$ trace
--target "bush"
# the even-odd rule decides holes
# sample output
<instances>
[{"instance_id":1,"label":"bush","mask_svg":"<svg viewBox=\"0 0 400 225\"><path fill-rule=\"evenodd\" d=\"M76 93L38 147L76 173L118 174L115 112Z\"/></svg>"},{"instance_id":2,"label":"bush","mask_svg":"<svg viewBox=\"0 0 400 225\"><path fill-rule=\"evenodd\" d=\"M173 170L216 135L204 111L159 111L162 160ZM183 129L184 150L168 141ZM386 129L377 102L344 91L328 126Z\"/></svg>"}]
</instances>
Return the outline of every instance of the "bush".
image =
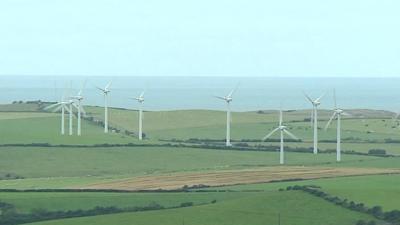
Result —
<instances>
[{"instance_id":1,"label":"bush","mask_svg":"<svg viewBox=\"0 0 400 225\"><path fill-rule=\"evenodd\" d=\"M368 152L369 155L386 155L386 150L382 149L370 149Z\"/></svg>"},{"instance_id":2,"label":"bush","mask_svg":"<svg viewBox=\"0 0 400 225\"><path fill-rule=\"evenodd\" d=\"M194 205L194 203L192 202L183 202L185 203L181 203L180 206L181 207L190 207Z\"/></svg>"},{"instance_id":3,"label":"bush","mask_svg":"<svg viewBox=\"0 0 400 225\"><path fill-rule=\"evenodd\" d=\"M368 225L366 224L368 223L363 220L358 220L356 224L357 225Z\"/></svg>"}]
</instances>

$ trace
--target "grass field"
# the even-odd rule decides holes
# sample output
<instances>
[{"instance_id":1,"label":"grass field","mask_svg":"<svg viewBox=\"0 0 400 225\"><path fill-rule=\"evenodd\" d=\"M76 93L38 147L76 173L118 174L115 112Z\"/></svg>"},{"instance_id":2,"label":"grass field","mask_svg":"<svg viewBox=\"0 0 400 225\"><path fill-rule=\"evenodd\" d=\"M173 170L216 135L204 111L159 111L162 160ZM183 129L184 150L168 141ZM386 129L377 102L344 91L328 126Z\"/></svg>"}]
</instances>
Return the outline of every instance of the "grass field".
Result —
<instances>
[{"instance_id":1,"label":"grass field","mask_svg":"<svg viewBox=\"0 0 400 225\"><path fill-rule=\"evenodd\" d=\"M220 111L198 110L182 110L178 111L145 112L145 130L148 137L158 139L170 139L174 138L181 139L198 138L223 139L225 134L225 112ZM387 112L351 110L352 115L343 121L343 138L358 138L362 140L368 140L381 141L387 138L400 139L400 130L397 123L390 118L391 114ZM275 111L268 111L264 113L250 112L237 112L232 114L232 138L237 140L244 139L260 139L277 124L278 113ZM309 111L292 111L284 113L286 124L296 133L298 137L304 140L311 140L312 136L312 130L309 122L301 122L310 117ZM119 128L135 131L137 128L137 111L128 110L112 109L110 120L112 125ZM336 131L335 124L325 132L321 130L320 135L320 140L335 140ZM88 107L88 113L102 121L103 109L99 107ZM331 112L327 111L321 110L320 115L320 127L323 128L330 116Z\"/></svg>"},{"instance_id":2,"label":"grass field","mask_svg":"<svg viewBox=\"0 0 400 225\"><path fill-rule=\"evenodd\" d=\"M238 191L251 190L255 190L272 191L281 188L286 188L287 186L298 185L309 185L311 184L320 186L325 191L332 195L338 196L342 198L346 198L354 201L364 203L370 207L377 205L382 206L385 211L400 209L400 203L398 200L400 197L400 191L399 187L400 183L400 175L374 175L372 176L346 177L302 181L290 182L268 183L259 184L243 185L230 186L218 188L210 188L213 189L226 189Z\"/></svg>"},{"instance_id":3,"label":"grass field","mask_svg":"<svg viewBox=\"0 0 400 225\"><path fill-rule=\"evenodd\" d=\"M56 192L40 193L30 192L22 193L0 192L0 198L1 200L15 205L19 212L29 212L35 209L45 209L50 211L63 210L75 210L80 209L84 210L91 209L98 206L108 207L113 206L121 208L126 207L144 207L154 203L159 204L165 207L173 207L178 206L182 203L187 202L192 202L196 205L203 204L208 204L215 200L218 202L252 196L258 193L249 193L245 192L241 193L226 192L204 193L112 193L98 192L94 193L88 192L79 193L67 192Z\"/></svg>"},{"instance_id":4,"label":"grass field","mask_svg":"<svg viewBox=\"0 0 400 225\"><path fill-rule=\"evenodd\" d=\"M167 225L183 224L198 225L210 224L231 225L237 225L250 224L255 225L270 224L274 224L278 222L278 215L281 214L281 225L288 225L292 224L303 225L319 225L323 224L330 225L338 224L347 225L354 225L358 219L370 220L372 218L366 215L347 210L336 206L315 197L299 192L286 192L282 193L276 191L272 192L260 193L254 196L220 202L215 204L178 209L135 213L127 213L111 215L80 218L35 223L35 225L73 225L81 224L88 225L107 225L112 224L125 225L132 224L155 225L161 223Z\"/></svg>"},{"instance_id":5,"label":"grass field","mask_svg":"<svg viewBox=\"0 0 400 225\"><path fill-rule=\"evenodd\" d=\"M100 127L84 120L82 122L82 136L76 136L76 120L74 117L73 136L65 135L64 136L60 135L60 115L48 113L38 113L34 112L26 113L20 112L16 113L6 112L0 112L0 134L2 137L0 144L25 144L38 143L61 144L68 144L73 145L86 144L121 143L133 143L137 141L135 137L130 137L120 134L113 134L105 135ZM66 118L65 123L65 131L68 135L68 121Z\"/></svg>"},{"instance_id":6,"label":"grass field","mask_svg":"<svg viewBox=\"0 0 400 225\"><path fill-rule=\"evenodd\" d=\"M147 189L173 189L198 184L227 185L242 183L247 185L226 186L213 189L236 190L240 192L170 193L124 193L86 192L74 193L64 192L22 193L0 192L0 200L15 205L19 212L28 212L34 209L65 210L90 209L97 206L133 207L157 203L167 207L176 206L184 202L192 202L197 206L148 212L127 213L43 222L38 224L82 225L137 224L182 224L184 218L186 224L202 225L207 224L223 225L234 224L277 224L277 217L281 213L281 224L311 225L316 224L343 224L354 225L357 219L371 220L369 216L342 208L302 192L280 192L276 190L295 184L316 184L330 194L356 201L365 203L369 206L380 205L386 210L400 209L396 199L400 198L398 188L400 175L364 175L368 174L396 172L400 167L400 157L380 157L343 154L343 162L335 163L336 154L285 153L286 165L280 168L278 152L241 151L159 146L123 147L77 147L72 145L87 145L141 143L145 145L169 143L158 139L173 139L186 140L192 138L222 140L225 136L225 111L186 110L159 112L145 112L144 130L148 140L139 143L136 137L125 135L125 130L137 132L137 110L110 109L110 125L123 131L104 135L102 126L84 119L82 126L82 136L60 136L60 114L41 111L37 104L14 104L0 107L0 154L0 189L53 189L68 188ZM400 155L400 143L387 143L387 139L400 140L400 131L390 112L366 110L348 110L352 115L343 120L343 149L366 153L371 149L384 149L391 154ZM236 140L246 139L259 140L277 124L277 111L265 111L261 112L234 112L232 118L232 138ZM303 140L303 142L286 142L285 146L307 148L311 147L312 130L308 121L310 111L285 111L284 116L290 130ZM319 140L335 140L336 130L334 125L326 131L320 129ZM89 115L99 120L103 120L103 107L85 107ZM10 147L3 144L27 144L48 143L54 145L70 145L66 147L34 147L30 146ZM332 112L320 110L320 128L324 126ZM263 182L298 178L311 180L273 183L259 183ZM335 143L320 143L320 150L335 149ZM66 117L66 132L68 132L68 117ZM247 142L252 146L262 142ZM76 119L74 119L74 134L76 131ZM361 174L365 176L340 177ZM213 200L217 200L217 204L208 204ZM267 142L263 145L279 145Z\"/></svg>"},{"instance_id":7,"label":"grass field","mask_svg":"<svg viewBox=\"0 0 400 225\"><path fill-rule=\"evenodd\" d=\"M22 187L26 185L30 188L45 187L48 183L49 187L70 187L69 180L73 186L79 184L81 179L82 184L87 184L93 181L105 180L143 175L154 175L166 173L201 172L220 170L255 168L278 165L278 153L270 152L255 152L205 149L144 147L96 148L73 148L8 147L0 149L0 168L3 175L9 173L26 178L19 180L6 180L0 181L0 188ZM345 155L341 163L335 163L335 154L323 154L315 155L303 153L286 153L287 165L298 166L356 167L399 168L400 158L384 158L368 156ZM36 182L40 186L31 186ZM41 178L39 179L28 179L30 178Z\"/></svg>"}]
</instances>

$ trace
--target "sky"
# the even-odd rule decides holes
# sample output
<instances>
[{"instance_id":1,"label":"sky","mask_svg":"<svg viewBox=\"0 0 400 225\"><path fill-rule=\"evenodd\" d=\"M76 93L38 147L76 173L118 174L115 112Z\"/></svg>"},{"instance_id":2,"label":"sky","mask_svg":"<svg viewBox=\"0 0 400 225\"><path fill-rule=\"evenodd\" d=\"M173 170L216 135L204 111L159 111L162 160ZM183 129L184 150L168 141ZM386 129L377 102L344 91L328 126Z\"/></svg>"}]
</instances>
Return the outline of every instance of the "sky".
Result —
<instances>
[{"instance_id":1,"label":"sky","mask_svg":"<svg viewBox=\"0 0 400 225\"><path fill-rule=\"evenodd\" d=\"M379 77L384 76L400 77L400 1L396 0L250 0L205 0L199 1L179 0L39 0L0 0L0 75L52 75L117 76L266 76L270 77L335 76Z\"/></svg>"}]
</instances>

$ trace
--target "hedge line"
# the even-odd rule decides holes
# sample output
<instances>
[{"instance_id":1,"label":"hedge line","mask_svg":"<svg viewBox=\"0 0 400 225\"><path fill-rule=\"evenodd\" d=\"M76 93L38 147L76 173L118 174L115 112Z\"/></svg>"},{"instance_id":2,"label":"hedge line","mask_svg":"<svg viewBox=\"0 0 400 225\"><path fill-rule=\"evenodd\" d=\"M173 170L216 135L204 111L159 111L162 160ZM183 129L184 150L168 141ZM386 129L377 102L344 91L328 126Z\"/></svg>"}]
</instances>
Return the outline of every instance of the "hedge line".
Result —
<instances>
[{"instance_id":1,"label":"hedge line","mask_svg":"<svg viewBox=\"0 0 400 225\"><path fill-rule=\"evenodd\" d=\"M290 186L285 189L287 190L299 190L313 195L340 206L351 210L359 212L368 214L376 218L376 219L383 220L394 225L400 225L400 210L394 210L387 212L383 212L382 207L380 206L367 207L364 203L359 203L352 201L347 200L349 199L342 199L336 196L332 196L327 193L322 191L319 186L312 185L308 185L304 186L294 185L296 186ZM364 222L366 221L358 221L356 225L362 225L366 224L371 225L376 223L374 221ZM282 192L284 189L280 189Z\"/></svg>"},{"instance_id":2,"label":"hedge line","mask_svg":"<svg viewBox=\"0 0 400 225\"><path fill-rule=\"evenodd\" d=\"M14 205L4 202L0 202L0 224L5 225L15 225L42 221L60 219L79 217L93 216L110 214L128 212L135 212L155 210L170 209L177 208L190 207L195 204L192 202L184 202L177 206L169 207L164 207L156 203L152 203L147 206L141 207L132 207L120 208L112 206L110 207L101 207L99 206L92 209L87 210L83 210L79 209L78 210L56 211L48 211L44 209L35 209L30 213L19 213ZM214 200L209 203L216 203L216 200Z\"/></svg>"}]
</instances>

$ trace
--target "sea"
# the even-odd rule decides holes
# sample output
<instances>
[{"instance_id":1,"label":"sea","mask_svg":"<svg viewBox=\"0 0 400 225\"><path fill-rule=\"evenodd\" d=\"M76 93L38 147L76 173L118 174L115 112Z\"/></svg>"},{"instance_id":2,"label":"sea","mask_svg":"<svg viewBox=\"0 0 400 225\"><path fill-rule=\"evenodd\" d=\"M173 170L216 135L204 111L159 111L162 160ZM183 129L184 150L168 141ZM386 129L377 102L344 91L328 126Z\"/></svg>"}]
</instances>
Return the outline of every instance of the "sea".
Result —
<instances>
[{"instance_id":1,"label":"sea","mask_svg":"<svg viewBox=\"0 0 400 225\"><path fill-rule=\"evenodd\" d=\"M138 97L143 90L145 99L144 108L151 111L165 110L198 109L225 110L226 105L223 101L213 96L224 96L236 88L231 105L232 111L251 111L283 108L287 110L308 109L312 106L305 98L303 92L315 99L326 93L321 102L321 108L330 109L334 108L333 91L336 89L337 103L340 108L349 109L375 109L388 110L396 112L400 111L400 78L343 78L287 77L283 78L265 77L209 77L203 76L199 77L133 76L110 77L100 76L32 76L15 75L11 76L0 76L0 104L7 104L16 101L31 101L38 100L54 102L78 93L83 87L84 105L93 105L102 106L104 102L103 94L96 87L104 87L111 81L109 100L109 105L113 107L137 109L139 104L130 98Z\"/></svg>"}]
</instances>

